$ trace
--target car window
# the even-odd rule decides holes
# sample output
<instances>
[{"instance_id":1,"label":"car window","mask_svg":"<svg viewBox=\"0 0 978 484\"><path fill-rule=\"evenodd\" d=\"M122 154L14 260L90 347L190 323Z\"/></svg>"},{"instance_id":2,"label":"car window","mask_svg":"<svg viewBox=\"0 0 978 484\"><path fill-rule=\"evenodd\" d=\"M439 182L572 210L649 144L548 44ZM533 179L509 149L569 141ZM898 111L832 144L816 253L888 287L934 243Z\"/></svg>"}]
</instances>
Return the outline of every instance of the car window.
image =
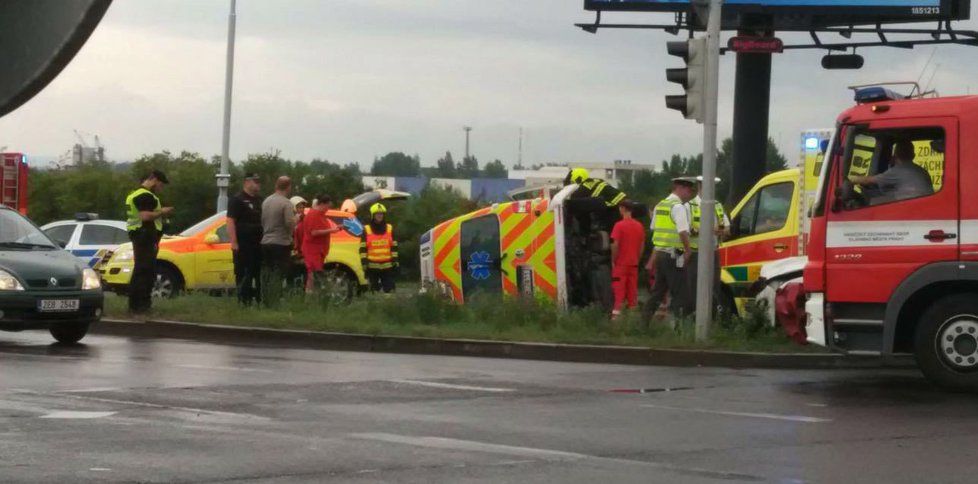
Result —
<instances>
[{"instance_id":1,"label":"car window","mask_svg":"<svg viewBox=\"0 0 978 484\"><path fill-rule=\"evenodd\" d=\"M945 136L942 128L927 128L871 130L862 129L849 139L842 173L848 174L846 179L852 182L851 192L843 191L840 195L845 211L932 195L941 191L944 178L944 150ZM900 163L904 157L911 163Z\"/></svg>"},{"instance_id":2,"label":"car window","mask_svg":"<svg viewBox=\"0 0 978 484\"><path fill-rule=\"evenodd\" d=\"M225 224L218 228L215 233L218 237L221 243L230 243L230 237L229 237L227 225Z\"/></svg>"},{"instance_id":3,"label":"car window","mask_svg":"<svg viewBox=\"0 0 978 484\"><path fill-rule=\"evenodd\" d=\"M43 231L47 236L60 245L64 246L68 245L75 230L76 226L75 224L70 224L66 225L61 225L48 228Z\"/></svg>"},{"instance_id":4,"label":"car window","mask_svg":"<svg viewBox=\"0 0 978 484\"><path fill-rule=\"evenodd\" d=\"M733 222L735 237L743 237L776 231L784 227L788 219L791 207L794 189L794 184L790 182L786 182L766 186L755 192L745 204Z\"/></svg>"},{"instance_id":5,"label":"car window","mask_svg":"<svg viewBox=\"0 0 978 484\"><path fill-rule=\"evenodd\" d=\"M97 224L85 224L82 228L79 243L81 245L118 245L128 241L128 234L123 230L112 226Z\"/></svg>"},{"instance_id":6,"label":"car window","mask_svg":"<svg viewBox=\"0 0 978 484\"><path fill-rule=\"evenodd\" d=\"M221 217L225 216L226 212L220 212L201 221L180 233L179 236L189 237L194 236L200 233L210 226Z\"/></svg>"},{"instance_id":7,"label":"car window","mask_svg":"<svg viewBox=\"0 0 978 484\"><path fill-rule=\"evenodd\" d=\"M0 245L2 249L26 249L31 250L35 248L52 249L61 249L49 237L24 217L12 210L0 209Z\"/></svg>"}]
</instances>

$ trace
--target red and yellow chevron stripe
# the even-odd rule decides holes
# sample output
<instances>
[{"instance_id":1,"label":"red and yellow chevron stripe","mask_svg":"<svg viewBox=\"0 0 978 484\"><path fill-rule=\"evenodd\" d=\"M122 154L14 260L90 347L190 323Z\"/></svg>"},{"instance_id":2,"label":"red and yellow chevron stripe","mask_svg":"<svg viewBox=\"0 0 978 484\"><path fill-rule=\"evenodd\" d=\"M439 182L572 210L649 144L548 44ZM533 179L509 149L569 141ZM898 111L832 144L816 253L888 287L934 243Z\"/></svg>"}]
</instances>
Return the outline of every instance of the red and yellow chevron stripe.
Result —
<instances>
[{"instance_id":1,"label":"red and yellow chevron stripe","mask_svg":"<svg viewBox=\"0 0 978 484\"><path fill-rule=\"evenodd\" d=\"M516 266L527 265L532 267L534 275L534 285L539 293L556 299L557 285L555 247L554 237L555 233L553 213L548 211L549 201L541 199L536 200L501 203L443 222L435 227L432 232L434 260L434 273L436 280L442 281L451 287L456 300L465 301L461 283L460 232L463 221L490 214L498 216L500 228L500 253L502 257L502 291L513 296L517 293Z\"/></svg>"}]
</instances>

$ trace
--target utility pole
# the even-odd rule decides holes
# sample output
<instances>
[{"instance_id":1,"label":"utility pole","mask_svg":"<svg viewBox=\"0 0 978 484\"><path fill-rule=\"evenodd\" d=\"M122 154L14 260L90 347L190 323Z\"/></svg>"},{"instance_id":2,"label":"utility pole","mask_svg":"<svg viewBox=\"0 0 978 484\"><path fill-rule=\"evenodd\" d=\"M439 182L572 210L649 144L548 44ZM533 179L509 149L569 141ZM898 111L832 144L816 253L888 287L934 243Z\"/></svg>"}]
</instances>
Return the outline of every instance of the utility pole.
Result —
<instances>
[{"instance_id":1,"label":"utility pole","mask_svg":"<svg viewBox=\"0 0 978 484\"><path fill-rule=\"evenodd\" d=\"M518 155L517 166L522 167L523 145L523 128L521 127L519 128L518 149Z\"/></svg>"},{"instance_id":2,"label":"utility pole","mask_svg":"<svg viewBox=\"0 0 978 484\"><path fill-rule=\"evenodd\" d=\"M719 61L719 44L722 0L710 0L707 29L707 53L705 61L704 126L701 202L698 264L697 269L696 306L696 340L701 342L708 339L713 315L713 299L716 241L715 230L715 187L717 144L717 124Z\"/></svg>"},{"instance_id":3,"label":"utility pole","mask_svg":"<svg viewBox=\"0 0 978 484\"><path fill-rule=\"evenodd\" d=\"M465 156L464 160L469 158L470 154L470 133L473 127L468 126L464 126L463 129L465 132Z\"/></svg>"},{"instance_id":4,"label":"utility pole","mask_svg":"<svg viewBox=\"0 0 978 484\"><path fill-rule=\"evenodd\" d=\"M219 192L217 203L217 212L227 210L229 179L229 151L233 73L236 14L236 0L231 0L228 27L225 92L224 105L224 115L222 153L220 172L216 177L216 182Z\"/></svg>"}]
</instances>

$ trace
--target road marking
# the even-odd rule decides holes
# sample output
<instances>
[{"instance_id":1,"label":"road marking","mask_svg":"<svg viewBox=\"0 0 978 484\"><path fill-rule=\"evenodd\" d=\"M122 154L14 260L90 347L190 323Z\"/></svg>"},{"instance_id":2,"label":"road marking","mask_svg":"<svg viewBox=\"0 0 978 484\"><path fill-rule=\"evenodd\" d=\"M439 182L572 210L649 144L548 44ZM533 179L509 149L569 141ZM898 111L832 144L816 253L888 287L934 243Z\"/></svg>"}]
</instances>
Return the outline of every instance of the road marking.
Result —
<instances>
[{"instance_id":1,"label":"road marking","mask_svg":"<svg viewBox=\"0 0 978 484\"><path fill-rule=\"evenodd\" d=\"M451 389L471 391L477 391L495 393L503 393L517 391L514 389L506 388L484 387L450 384L444 383L402 379L403 380L392 380L392 382L397 383L416 385L437 388Z\"/></svg>"},{"instance_id":2,"label":"road marking","mask_svg":"<svg viewBox=\"0 0 978 484\"><path fill-rule=\"evenodd\" d=\"M89 471L96 472L110 472L111 470L110 468L96 467L92 467L94 468L90 468Z\"/></svg>"},{"instance_id":3,"label":"road marking","mask_svg":"<svg viewBox=\"0 0 978 484\"><path fill-rule=\"evenodd\" d=\"M549 449L515 446L431 436L412 436L383 433L356 433L348 435L352 438L436 449L479 452L551 460L573 461L585 459L610 463L618 465L636 465L674 472L678 474L691 475L730 480L764 481L763 477L741 473L700 468L684 467L666 463L611 457L606 457ZM519 460L508 460L499 464L504 465L514 465L529 461Z\"/></svg>"},{"instance_id":4,"label":"road marking","mask_svg":"<svg viewBox=\"0 0 978 484\"><path fill-rule=\"evenodd\" d=\"M254 414L225 412L213 410L151 403L147 402L116 399L106 398L75 394L49 394L26 390L20 393L45 397L58 397L114 404L171 410L200 414L241 419L241 418L254 420L267 421L271 420L270 418Z\"/></svg>"},{"instance_id":5,"label":"road marking","mask_svg":"<svg viewBox=\"0 0 978 484\"><path fill-rule=\"evenodd\" d=\"M181 368L210 370L229 371L257 372L268 373L272 373L274 370L255 368L234 367L228 366L216 366L192 364L183 364L175 366Z\"/></svg>"},{"instance_id":6,"label":"road marking","mask_svg":"<svg viewBox=\"0 0 978 484\"><path fill-rule=\"evenodd\" d=\"M105 392L109 392L118 391L122 389L119 387L91 387L93 388L88 388L65 390L61 391L61 393L86 393Z\"/></svg>"},{"instance_id":7,"label":"road marking","mask_svg":"<svg viewBox=\"0 0 978 484\"><path fill-rule=\"evenodd\" d=\"M438 449L471 451L498 454L535 457L542 458L578 460L590 457L584 454L546 449L486 443L482 442L439 437L423 436L410 436L382 433L357 433L350 436L354 438Z\"/></svg>"},{"instance_id":8,"label":"road marking","mask_svg":"<svg viewBox=\"0 0 978 484\"><path fill-rule=\"evenodd\" d=\"M756 413L728 411L686 407L679 407L649 404L646 404L642 407L651 408L691 412L730 416L734 416L754 418L762 418L775 420L790 421L808 423L819 423L830 422L833 420L823 418L806 416L788 415L765 413Z\"/></svg>"},{"instance_id":9,"label":"road marking","mask_svg":"<svg viewBox=\"0 0 978 484\"><path fill-rule=\"evenodd\" d=\"M41 418L50 419L91 419L108 417L117 413L113 411L55 411L39 417Z\"/></svg>"}]
</instances>

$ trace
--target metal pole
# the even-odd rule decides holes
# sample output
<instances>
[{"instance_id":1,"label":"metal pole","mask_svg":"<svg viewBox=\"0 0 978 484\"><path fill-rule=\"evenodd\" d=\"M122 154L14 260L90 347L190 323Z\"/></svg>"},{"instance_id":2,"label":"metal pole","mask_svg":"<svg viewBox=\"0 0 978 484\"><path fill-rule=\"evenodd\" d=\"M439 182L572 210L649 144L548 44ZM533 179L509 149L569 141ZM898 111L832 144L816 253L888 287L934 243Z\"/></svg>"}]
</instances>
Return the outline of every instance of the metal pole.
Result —
<instances>
[{"instance_id":1,"label":"metal pole","mask_svg":"<svg viewBox=\"0 0 978 484\"><path fill-rule=\"evenodd\" d=\"M466 126L462 128L465 132L465 156L464 160L468 159L470 155L470 144L469 142L471 127Z\"/></svg>"},{"instance_id":2,"label":"metal pole","mask_svg":"<svg viewBox=\"0 0 978 484\"><path fill-rule=\"evenodd\" d=\"M228 30L225 89L223 134L220 173L216 176L219 193L217 201L217 212L227 210L228 196L228 189L230 176L229 171L229 153L233 73L236 16L236 0L230 0L230 12L228 22Z\"/></svg>"},{"instance_id":3,"label":"metal pole","mask_svg":"<svg viewBox=\"0 0 978 484\"><path fill-rule=\"evenodd\" d=\"M704 135L702 173L701 206L696 296L696 341L708 340L713 311L714 268L715 264L715 187L717 144L717 112L718 98L720 15L722 0L711 0L709 10L707 30L707 53L705 69L706 81L704 95Z\"/></svg>"}]
</instances>

